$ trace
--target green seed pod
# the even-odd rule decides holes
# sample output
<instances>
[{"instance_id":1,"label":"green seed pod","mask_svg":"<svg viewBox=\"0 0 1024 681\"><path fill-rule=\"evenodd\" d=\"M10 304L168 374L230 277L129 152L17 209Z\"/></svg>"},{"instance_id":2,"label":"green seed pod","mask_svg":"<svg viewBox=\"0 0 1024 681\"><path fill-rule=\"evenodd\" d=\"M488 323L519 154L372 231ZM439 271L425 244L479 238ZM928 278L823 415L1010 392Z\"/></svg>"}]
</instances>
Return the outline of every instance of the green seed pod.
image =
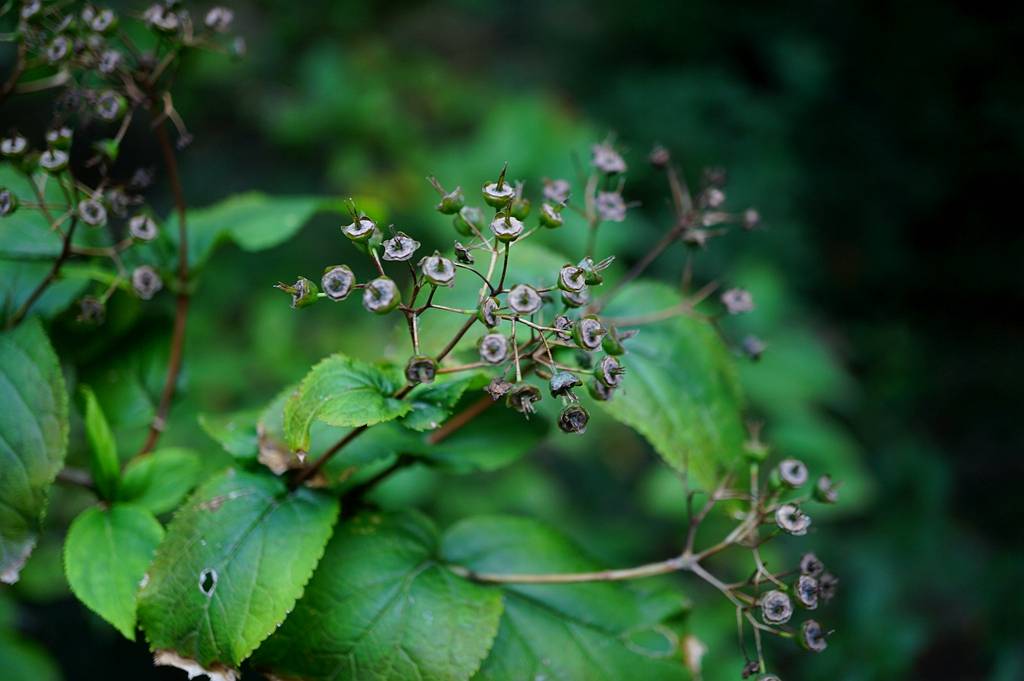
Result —
<instances>
[{"instance_id":1,"label":"green seed pod","mask_svg":"<svg viewBox=\"0 0 1024 681\"><path fill-rule=\"evenodd\" d=\"M491 364L500 364L507 360L509 352L509 341L505 336L495 333L490 333L483 336L478 342L478 348L480 359L485 362Z\"/></svg>"},{"instance_id":2,"label":"green seed pod","mask_svg":"<svg viewBox=\"0 0 1024 681\"><path fill-rule=\"evenodd\" d=\"M598 368L596 376L603 383L610 388L615 388L621 385L623 376L626 370L614 356L606 355L601 361Z\"/></svg>"},{"instance_id":3,"label":"green seed pod","mask_svg":"<svg viewBox=\"0 0 1024 681\"><path fill-rule=\"evenodd\" d=\"M436 208L440 213L448 215L458 214L465 205L465 198L461 187L457 187L452 191L444 194Z\"/></svg>"},{"instance_id":4,"label":"green seed pod","mask_svg":"<svg viewBox=\"0 0 1024 681\"><path fill-rule=\"evenodd\" d=\"M598 401L607 401L611 400L614 394L614 389L606 385L596 378L595 378L587 383L588 394L594 399Z\"/></svg>"},{"instance_id":5,"label":"green seed pod","mask_svg":"<svg viewBox=\"0 0 1024 681\"><path fill-rule=\"evenodd\" d=\"M382 258L388 261L406 261L412 258L412 257L421 244L403 232L399 231L392 237L383 241L383 246L384 250Z\"/></svg>"},{"instance_id":6,"label":"green seed pod","mask_svg":"<svg viewBox=\"0 0 1024 681\"><path fill-rule=\"evenodd\" d=\"M771 590L764 593L758 602L758 606L761 612L761 618L766 624L773 625L777 625L784 624L791 619L793 612L793 605L791 599L784 592L777 590Z\"/></svg>"},{"instance_id":7,"label":"green seed pod","mask_svg":"<svg viewBox=\"0 0 1024 681\"><path fill-rule=\"evenodd\" d=\"M838 485L835 484L830 476L826 474L819 477L815 484L813 491L813 495L816 500L822 503L833 504L838 501Z\"/></svg>"},{"instance_id":8,"label":"green seed pod","mask_svg":"<svg viewBox=\"0 0 1024 681\"><path fill-rule=\"evenodd\" d=\"M127 101L124 96L112 90L108 90L101 93L98 98L96 104L96 112L99 117L106 121L114 121L119 119L123 116L127 109Z\"/></svg>"},{"instance_id":9,"label":"green seed pod","mask_svg":"<svg viewBox=\"0 0 1024 681\"><path fill-rule=\"evenodd\" d=\"M395 309L400 304L400 294L397 286L391 278L381 276L368 282L363 295L363 305L367 310L376 314L385 314Z\"/></svg>"},{"instance_id":10,"label":"green seed pod","mask_svg":"<svg viewBox=\"0 0 1024 681\"><path fill-rule=\"evenodd\" d=\"M514 386L509 392L506 398L506 404L513 409L527 416L536 412L534 404L542 399L542 395L539 389L534 385L527 383L521 383Z\"/></svg>"},{"instance_id":11,"label":"green seed pod","mask_svg":"<svg viewBox=\"0 0 1024 681\"><path fill-rule=\"evenodd\" d=\"M543 306L543 299L536 289L526 284L519 284L511 288L508 294L508 306L516 313L522 315L530 315L536 313Z\"/></svg>"},{"instance_id":12,"label":"green seed pod","mask_svg":"<svg viewBox=\"0 0 1024 681\"><path fill-rule=\"evenodd\" d=\"M405 376L409 383L414 385L424 383L429 383L433 382L436 376L437 365L434 359L427 356L417 355L410 359L405 369Z\"/></svg>"},{"instance_id":13,"label":"green seed pod","mask_svg":"<svg viewBox=\"0 0 1024 681\"><path fill-rule=\"evenodd\" d=\"M326 294L328 298L334 301L343 301L349 296L354 287L356 279L354 274L348 266L344 265L337 265L326 268L321 281L322 290Z\"/></svg>"},{"instance_id":14,"label":"green seed pod","mask_svg":"<svg viewBox=\"0 0 1024 681\"><path fill-rule=\"evenodd\" d=\"M618 356L624 354L625 349L622 343L622 339L614 326L610 326L607 333L602 341L602 348L607 354Z\"/></svg>"},{"instance_id":15,"label":"green seed pod","mask_svg":"<svg viewBox=\"0 0 1024 681\"><path fill-rule=\"evenodd\" d=\"M586 272L581 268L572 264L567 264L559 270L557 281L557 285L561 290L576 293L582 292L586 286Z\"/></svg>"},{"instance_id":16,"label":"green seed pod","mask_svg":"<svg viewBox=\"0 0 1024 681\"><path fill-rule=\"evenodd\" d=\"M492 232L500 241L509 242L516 240L524 231L524 225L519 219L507 214L502 215L500 214L490 223L490 228Z\"/></svg>"},{"instance_id":17,"label":"green seed pod","mask_svg":"<svg viewBox=\"0 0 1024 681\"><path fill-rule=\"evenodd\" d=\"M602 338L606 333L597 316L589 315L579 320L574 326L573 331L573 337L578 346L586 350L591 351L596 350L601 344Z\"/></svg>"},{"instance_id":18,"label":"green seed pod","mask_svg":"<svg viewBox=\"0 0 1024 681\"><path fill-rule=\"evenodd\" d=\"M19 204L18 197L8 189L4 188L0 190L0 217L6 218L14 214L18 208Z\"/></svg>"},{"instance_id":19,"label":"green seed pod","mask_svg":"<svg viewBox=\"0 0 1024 681\"><path fill-rule=\"evenodd\" d=\"M38 161L40 167L46 172L50 174L58 174L67 168L69 158L67 152L57 149L47 149L40 154Z\"/></svg>"},{"instance_id":20,"label":"green seed pod","mask_svg":"<svg viewBox=\"0 0 1024 681\"><path fill-rule=\"evenodd\" d=\"M482 190L483 200L489 205L496 208L503 208L515 198L515 189L510 182L505 181L500 184L498 182L484 183Z\"/></svg>"},{"instance_id":21,"label":"green seed pod","mask_svg":"<svg viewBox=\"0 0 1024 681\"><path fill-rule=\"evenodd\" d=\"M562 209L562 205L556 205L544 202L541 207L539 216L541 225L550 229L555 229L564 225L564 218L561 213Z\"/></svg>"},{"instance_id":22,"label":"green seed pod","mask_svg":"<svg viewBox=\"0 0 1024 681\"><path fill-rule=\"evenodd\" d=\"M566 371L560 371L552 376L549 382L549 390L552 397L571 397L573 389L582 385L582 381L573 373Z\"/></svg>"},{"instance_id":23,"label":"green seed pod","mask_svg":"<svg viewBox=\"0 0 1024 681\"><path fill-rule=\"evenodd\" d=\"M13 159L17 159L22 157L28 149L28 142L25 137L16 133L14 133L0 140L0 153L4 158Z\"/></svg>"},{"instance_id":24,"label":"green seed pod","mask_svg":"<svg viewBox=\"0 0 1024 681\"><path fill-rule=\"evenodd\" d=\"M429 282L437 286L445 286L449 287L453 286L456 275L456 268L454 263L449 259L440 255L436 250L433 255L422 259L419 264L422 273Z\"/></svg>"},{"instance_id":25,"label":"green seed pod","mask_svg":"<svg viewBox=\"0 0 1024 681\"><path fill-rule=\"evenodd\" d=\"M824 651L827 647L826 633L818 622L814 620L807 620L802 623L798 637L800 643L802 647L811 652L819 653Z\"/></svg>"},{"instance_id":26,"label":"green seed pod","mask_svg":"<svg viewBox=\"0 0 1024 681\"><path fill-rule=\"evenodd\" d=\"M453 218L453 224L457 232L465 236L471 236L482 232L486 223L484 214L482 210L476 207L470 206L464 206Z\"/></svg>"},{"instance_id":27,"label":"green seed pod","mask_svg":"<svg viewBox=\"0 0 1024 681\"><path fill-rule=\"evenodd\" d=\"M578 434L580 435L585 434L589 420L589 414L585 408L578 404L570 404L561 412L558 422L559 428L564 432L570 434Z\"/></svg>"},{"instance_id":28,"label":"green seed pod","mask_svg":"<svg viewBox=\"0 0 1024 681\"><path fill-rule=\"evenodd\" d=\"M341 228L343 234L348 238L354 242L365 242L369 241L376 231L376 222L365 216L357 216L353 222Z\"/></svg>"},{"instance_id":29,"label":"green seed pod","mask_svg":"<svg viewBox=\"0 0 1024 681\"><path fill-rule=\"evenodd\" d=\"M151 241L157 237L159 231L155 222L149 215L143 214L139 214L132 217L129 221L129 232L134 239L146 242Z\"/></svg>"},{"instance_id":30,"label":"green seed pod","mask_svg":"<svg viewBox=\"0 0 1024 681\"><path fill-rule=\"evenodd\" d=\"M109 163L115 163L119 155L119 142L115 139L102 139L93 143L93 149Z\"/></svg>"},{"instance_id":31,"label":"green seed pod","mask_svg":"<svg viewBox=\"0 0 1024 681\"><path fill-rule=\"evenodd\" d=\"M488 328L494 328L499 324L498 312L500 308L500 303L495 297L488 297L483 300L479 307L477 315L479 320Z\"/></svg>"},{"instance_id":32,"label":"green seed pod","mask_svg":"<svg viewBox=\"0 0 1024 681\"><path fill-rule=\"evenodd\" d=\"M531 207L531 203L529 200L517 195L510 204L509 211L512 216L520 220L524 220L529 215Z\"/></svg>"}]
</instances>

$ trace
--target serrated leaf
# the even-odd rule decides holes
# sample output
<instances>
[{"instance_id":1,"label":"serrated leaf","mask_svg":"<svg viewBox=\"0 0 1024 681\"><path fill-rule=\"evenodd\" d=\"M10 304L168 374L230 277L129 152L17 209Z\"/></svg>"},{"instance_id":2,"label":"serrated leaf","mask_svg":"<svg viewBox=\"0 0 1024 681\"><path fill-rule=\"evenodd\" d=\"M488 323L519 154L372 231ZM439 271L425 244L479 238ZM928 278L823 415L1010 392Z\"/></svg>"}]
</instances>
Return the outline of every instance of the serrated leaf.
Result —
<instances>
[{"instance_id":1,"label":"serrated leaf","mask_svg":"<svg viewBox=\"0 0 1024 681\"><path fill-rule=\"evenodd\" d=\"M253 660L256 667L272 671L277 678L313 681L344 678L349 681L456 681L468 679L478 667L495 636L501 611L500 593L457 577L437 561L438 537L434 525L419 513L370 514L357 517L339 528L305 593L283 626L260 647Z\"/></svg>"},{"instance_id":2,"label":"serrated leaf","mask_svg":"<svg viewBox=\"0 0 1024 681\"><path fill-rule=\"evenodd\" d=\"M0 567L0 580L9 583L17 581L20 569L36 544L49 487L63 463L68 439L68 401L58 360L38 320L31 317L14 330L0 334L0 432Z\"/></svg>"},{"instance_id":3,"label":"serrated leaf","mask_svg":"<svg viewBox=\"0 0 1024 681\"><path fill-rule=\"evenodd\" d=\"M297 392L287 403L284 410L284 435L286 443L295 451L309 451L309 431L312 423L318 420L333 426L355 427L375 424L395 419L409 412L411 404L391 396L404 385L402 373L391 366L373 365L341 355L334 355L318 363L302 381Z\"/></svg>"},{"instance_id":4,"label":"serrated leaf","mask_svg":"<svg viewBox=\"0 0 1024 681\"><path fill-rule=\"evenodd\" d=\"M290 492L283 481L267 473L252 473L229 469L202 485L175 516L149 570L147 582L140 592L139 620L153 651L170 651L210 669L220 665L236 668L283 620L302 591L321 556L338 513L337 500L304 487Z\"/></svg>"},{"instance_id":5,"label":"serrated leaf","mask_svg":"<svg viewBox=\"0 0 1024 681\"><path fill-rule=\"evenodd\" d=\"M742 398L731 356L713 327L708 322L683 315L677 315L672 318L640 326L640 334L626 343L628 353L621 360L627 371L622 388L612 401L598 403L609 415L638 431L671 466L681 471L688 471L696 481L706 486L714 485L721 469L741 457L745 434L742 418ZM638 317L670 309L682 303L679 294L666 284L640 281L627 286L604 311L605 317Z\"/></svg>"},{"instance_id":6,"label":"serrated leaf","mask_svg":"<svg viewBox=\"0 0 1024 681\"><path fill-rule=\"evenodd\" d=\"M229 197L211 206L189 211L187 224L189 261L191 267L201 267L220 243L233 242L244 250L254 252L270 248L284 242L296 233L317 211L333 209L334 205L323 197L305 196L272 196L257 192L249 192ZM178 241L177 217L173 215L168 218L165 232L176 247Z\"/></svg>"},{"instance_id":7,"label":"serrated leaf","mask_svg":"<svg viewBox=\"0 0 1024 681\"><path fill-rule=\"evenodd\" d=\"M574 681L581 679L674 681L690 678L681 662L675 639L665 631L657 645L651 645L650 634L660 632L659 622L680 612L687 604L680 595L674 607L667 607L664 595L650 596L624 583L596 582L577 584L531 585L501 585L504 609L497 638L475 679L482 681L514 681L543 678L549 681ZM546 573L592 571L601 567L582 555L578 548L555 532L534 521L515 517L480 517L464 521L451 528L442 540L443 559L481 573Z\"/></svg>"},{"instance_id":8,"label":"serrated leaf","mask_svg":"<svg viewBox=\"0 0 1024 681\"><path fill-rule=\"evenodd\" d=\"M87 386L82 385L80 391L84 404L84 421L86 434L90 447L90 468L98 490L103 499L111 499L115 497L120 476L120 463L117 452L117 447L113 434L93 391Z\"/></svg>"},{"instance_id":9,"label":"serrated leaf","mask_svg":"<svg viewBox=\"0 0 1024 681\"><path fill-rule=\"evenodd\" d=\"M197 454L191 450L174 448L165 448L151 453L130 463L125 469L118 497L121 501L130 502L147 509L154 514L160 514L174 509L187 495L197 483L202 466Z\"/></svg>"},{"instance_id":10,"label":"serrated leaf","mask_svg":"<svg viewBox=\"0 0 1024 681\"><path fill-rule=\"evenodd\" d=\"M452 411L467 390L482 388L488 381L487 375L481 372L473 372L455 377L439 377L434 383L422 384L413 389L407 398L411 405L411 411L399 421L402 425L414 431L424 431L436 429L451 415Z\"/></svg>"},{"instance_id":11,"label":"serrated leaf","mask_svg":"<svg viewBox=\"0 0 1024 681\"><path fill-rule=\"evenodd\" d=\"M150 512L143 508L128 504L116 503L108 508L91 507L80 514L70 526L65 544L64 557L65 573L72 590L79 600L110 623L131 641L135 639L137 596L140 583L164 534L163 528Z\"/></svg>"}]
</instances>

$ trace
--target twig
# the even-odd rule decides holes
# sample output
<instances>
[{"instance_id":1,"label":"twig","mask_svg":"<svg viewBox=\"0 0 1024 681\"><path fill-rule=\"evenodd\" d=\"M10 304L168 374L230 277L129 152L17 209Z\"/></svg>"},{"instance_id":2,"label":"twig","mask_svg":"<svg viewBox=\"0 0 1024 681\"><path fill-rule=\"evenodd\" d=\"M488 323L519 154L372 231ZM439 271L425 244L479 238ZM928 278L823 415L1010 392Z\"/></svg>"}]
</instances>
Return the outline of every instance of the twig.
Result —
<instances>
[{"instance_id":1,"label":"twig","mask_svg":"<svg viewBox=\"0 0 1024 681\"><path fill-rule=\"evenodd\" d=\"M46 290L57 278L63 265L70 257L72 253L72 248L71 244L75 229L78 223L77 217L72 217L71 223L64 237L61 252L55 260L46 276L29 295L19 308L9 319L6 326L9 330L21 322L33 305L43 294Z\"/></svg>"}]
</instances>

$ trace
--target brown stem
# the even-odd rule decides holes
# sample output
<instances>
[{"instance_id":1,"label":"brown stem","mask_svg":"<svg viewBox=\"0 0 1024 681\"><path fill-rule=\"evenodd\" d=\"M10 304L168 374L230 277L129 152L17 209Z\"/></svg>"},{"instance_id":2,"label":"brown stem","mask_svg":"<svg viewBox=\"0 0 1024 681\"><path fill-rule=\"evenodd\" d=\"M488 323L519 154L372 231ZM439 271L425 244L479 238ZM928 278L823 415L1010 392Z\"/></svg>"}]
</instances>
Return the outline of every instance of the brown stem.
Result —
<instances>
[{"instance_id":1,"label":"brown stem","mask_svg":"<svg viewBox=\"0 0 1024 681\"><path fill-rule=\"evenodd\" d=\"M55 260L46 276L29 295L15 313L11 316L6 325L8 329L12 328L22 321L33 305L43 294L46 290L58 277L62 267L72 254L72 238L78 222L77 217L73 217L70 225L64 236L61 252Z\"/></svg>"},{"instance_id":2,"label":"brown stem","mask_svg":"<svg viewBox=\"0 0 1024 681\"><path fill-rule=\"evenodd\" d=\"M439 428L430 434L426 441L431 445L438 444L449 437L495 404L495 402L490 396L485 394L478 401L471 404L466 409L450 418Z\"/></svg>"},{"instance_id":3,"label":"brown stem","mask_svg":"<svg viewBox=\"0 0 1024 681\"><path fill-rule=\"evenodd\" d=\"M187 207L178 171L177 161L164 124L162 123L155 128L161 150L177 213L179 230L179 247L178 288L175 317L171 340L167 374L156 412L150 426L146 441L138 453L138 457L149 453L155 446L166 424L166 420L175 391L178 378L181 368L186 331L186 325L190 299L188 291L188 254L186 221Z\"/></svg>"},{"instance_id":4,"label":"brown stem","mask_svg":"<svg viewBox=\"0 0 1024 681\"><path fill-rule=\"evenodd\" d=\"M695 564L692 556L682 555L666 560L630 568L605 570L592 572L535 574L517 573L480 573L458 565L449 565L448 569L457 575L480 583L553 584L622 581L660 575L687 570L692 570Z\"/></svg>"},{"instance_id":5,"label":"brown stem","mask_svg":"<svg viewBox=\"0 0 1024 681\"><path fill-rule=\"evenodd\" d=\"M368 426L364 425L356 428L348 433L318 457L312 465L301 470L297 476L292 480L292 487L294 488L317 475L323 467L333 456L350 442L367 430Z\"/></svg>"},{"instance_id":6,"label":"brown stem","mask_svg":"<svg viewBox=\"0 0 1024 681\"><path fill-rule=\"evenodd\" d=\"M684 222L680 221L670 230L661 239L641 260L598 301L590 307L593 312L599 311L626 285L641 275L685 230L687 226Z\"/></svg>"},{"instance_id":7,"label":"brown stem","mask_svg":"<svg viewBox=\"0 0 1024 681\"><path fill-rule=\"evenodd\" d=\"M78 486L90 489L94 489L94 483L92 477L87 471L77 468L67 467L60 470L56 477L56 481L62 484L70 486Z\"/></svg>"}]
</instances>

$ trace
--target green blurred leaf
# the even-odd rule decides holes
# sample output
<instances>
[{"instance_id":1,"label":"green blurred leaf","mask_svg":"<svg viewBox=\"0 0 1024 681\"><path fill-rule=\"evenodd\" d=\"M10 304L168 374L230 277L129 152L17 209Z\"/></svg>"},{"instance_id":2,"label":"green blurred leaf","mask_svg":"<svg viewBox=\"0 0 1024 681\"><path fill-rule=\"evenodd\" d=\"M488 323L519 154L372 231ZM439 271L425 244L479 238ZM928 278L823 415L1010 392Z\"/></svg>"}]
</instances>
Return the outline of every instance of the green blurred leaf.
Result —
<instances>
[{"instance_id":1,"label":"green blurred leaf","mask_svg":"<svg viewBox=\"0 0 1024 681\"><path fill-rule=\"evenodd\" d=\"M128 504L116 503L108 508L92 507L80 514L70 526L65 546L64 557L65 572L71 589L79 600L110 623L131 641L135 639L137 596L140 584L164 534L163 528L147 509Z\"/></svg>"},{"instance_id":2,"label":"green blurred leaf","mask_svg":"<svg viewBox=\"0 0 1024 681\"><path fill-rule=\"evenodd\" d=\"M208 669L216 665L238 666L283 619L293 606L322 554L338 512L337 500L305 488L289 491L283 482L268 473L252 473L229 469L204 484L175 516L148 572L149 580L140 592L139 619L153 650L171 651Z\"/></svg>"},{"instance_id":3,"label":"green blurred leaf","mask_svg":"<svg viewBox=\"0 0 1024 681\"><path fill-rule=\"evenodd\" d=\"M94 481L102 498L108 500L115 498L120 477L120 462L118 458L117 447L113 434L93 391L88 386L82 385L80 390L84 404L84 419L86 436L90 446L90 467Z\"/></svg>"},{"instance_id":4,"label":"green blurred leaf","mask_svg":"<svg viewBox=\"0 0 1024 681\"><path fill-rule=\"evenodd\" d=\"M262 410L256 409L226 414L200 414L198 418L203 431L220 444L230 454L241 462L251 462L256 460L259 452L259 441L257 427Z\"/></svg>"},{"instance_id":5,"label":"green blurred leaf","mask_svg":"<svg viewBox=\"0 0 1024 681\"><path fill-rule=\"evenodd\" d=\"M9 163L0 163L0 186L9 190L18 197L21 207L13 214L2 219L0 231L0 258L13 260L32 259L48 260L58 256L62 247L62 241L60 235L52 229L40 210L26 207L26 203L38 204L38 199L28 179ZM66 200L56 181L44 174L40 174L37 179L45 182L43 193L48 203L66 205Z\"/></svg>"},{"instance_id":6,"label":"green blurred leaf","mask_svg":"<svg viewBox=\"0 0 1024 681\"><path fill-rule=\"evenodd\" d=\"M52 268L52 263L41 261L23 261L0 259L0 320L5 321L28 300L29 296L47 276ZM33 304L30 311L34 315L50 318L67 309L81 294L89 282L80 278L59 278L53 282Z\"/></svg>"},{"instance_id":7,"label":"green blurred leaf","mask_svg":"<svg viewBox=\"0 0 1024 681\"><path fill-rule=\"evenodd\" d=\"M598 403L611 416L640 432L669 464L681 471L688 471L702 485L712 486L720 470L741 455L745 434L741 414L743 403L731 357L710 323L678 314L670 319L642 325L638 336L627 342L628 354L621 360L628 371L620 393L611 401ZM669 309L682 303L679 294L667 285L645 281L628 285L604 311L607 318L638 317Z\"/></svg>"},{"instance_id":8,"label":"green blurred leaf","mask_svg":"<svg viewBox=\"0 0 1024 681\"><path fill-rule=\"evenodd\" d=\"M369 514L356 517L339 528L304 595L282 628L261 645L254 658L255 665L284 678L300 678L310 681L336 679L379 681L417 679L424 681L455 681L468 679L478 667L495 637L502 608L500 592L458 578L437 560L438 534L432 522L417 512L398 514Z\"/></svg>"},{"instance_id":9,"label":"green blurred leaf","mask_svg":"<svg viewBox=\"0 0 1024 681\"><path fill-rule=\"evenodd\" d=\"M451 415L452 411L467 390L482 388L488 381L487 375L481 372L471 372L453 377L442 375L433 383L418 385L406 399L411 403L411 411L399 421L405 427L415 431L435 430Z\"/></svg>"},{"instance_id":10,"label":"green blurred leaf","mask_svg":"<svg viewBox=\"0 0 1024 681\"><path fill-rule=\"evenodd\" d=\"M198 454L190 450L171 448L164 448L134 460L126 467L118 496L120 500L133 503L145 508L156 515L172 510L181 502L197 483L202 467Z\"/></svg>"},{"instance_id":11,"label":"green blurred leaf","mask_svg":"<svg viewBox=\"0 0 1024 681\"><path fill-rule=\"evenodd\" d=\"M474 680L497 681L543 678L553 681L575 681L579 679L629 680L634 679L678 680L690 678L681 662L676 640L661 634L656 647L649 644L659 622L682 611L687 601L679 594L675 600L639 592L622 583L596 582L581 584L549 585L501 585L504 609L497 639ZM447 561L483 573L544 573L590 571L600 568L568 540L537 522L520 518L493 516L468 519L454 526L444 535L441 554Z\"/></svg>"},{"instance_id":12,"label":"green blurred leaf","mask_svg":"<svg viewBox=\"0 0 1024 681\"><path fill-rule=\"evenodd\" d=\"M404 383L402 373L393 367L381 365L373 365L340 355L333 355L314 366L301 383L297 392L287 403L284 410L284 435L286 443L295 451L308 451L310 426L316 420L335 426L353 427L376 424L394 419L408 413L411 408L410 403L391 397Z\"/></svg>"},{"instance_id":13,"label":"green blurred leaf","mask_svg":"<svg viewBox=\"0 0 1024 681\"><path fill-rule=\"evenodd\" d=\"M58 667L43 648L31 642L20 639L4 632L0 636L0 667L3 671L5 681L59 681L61 677Z\"/></svg>"},{"instance_id":14,"label":"green blurred leaf","mask_svg":"<svg viewBox=\"0 0 1024 681\"><path fill-rule=\"evenodd\" d=\"M0 453L4 473L0 477L0 581L16 583L21 569L37 541L50 485L63 464L68 438L68 400L59 362L38 320L30 318L14 330L0 334L0 432Z\"/></svg>"}]
</instances>

